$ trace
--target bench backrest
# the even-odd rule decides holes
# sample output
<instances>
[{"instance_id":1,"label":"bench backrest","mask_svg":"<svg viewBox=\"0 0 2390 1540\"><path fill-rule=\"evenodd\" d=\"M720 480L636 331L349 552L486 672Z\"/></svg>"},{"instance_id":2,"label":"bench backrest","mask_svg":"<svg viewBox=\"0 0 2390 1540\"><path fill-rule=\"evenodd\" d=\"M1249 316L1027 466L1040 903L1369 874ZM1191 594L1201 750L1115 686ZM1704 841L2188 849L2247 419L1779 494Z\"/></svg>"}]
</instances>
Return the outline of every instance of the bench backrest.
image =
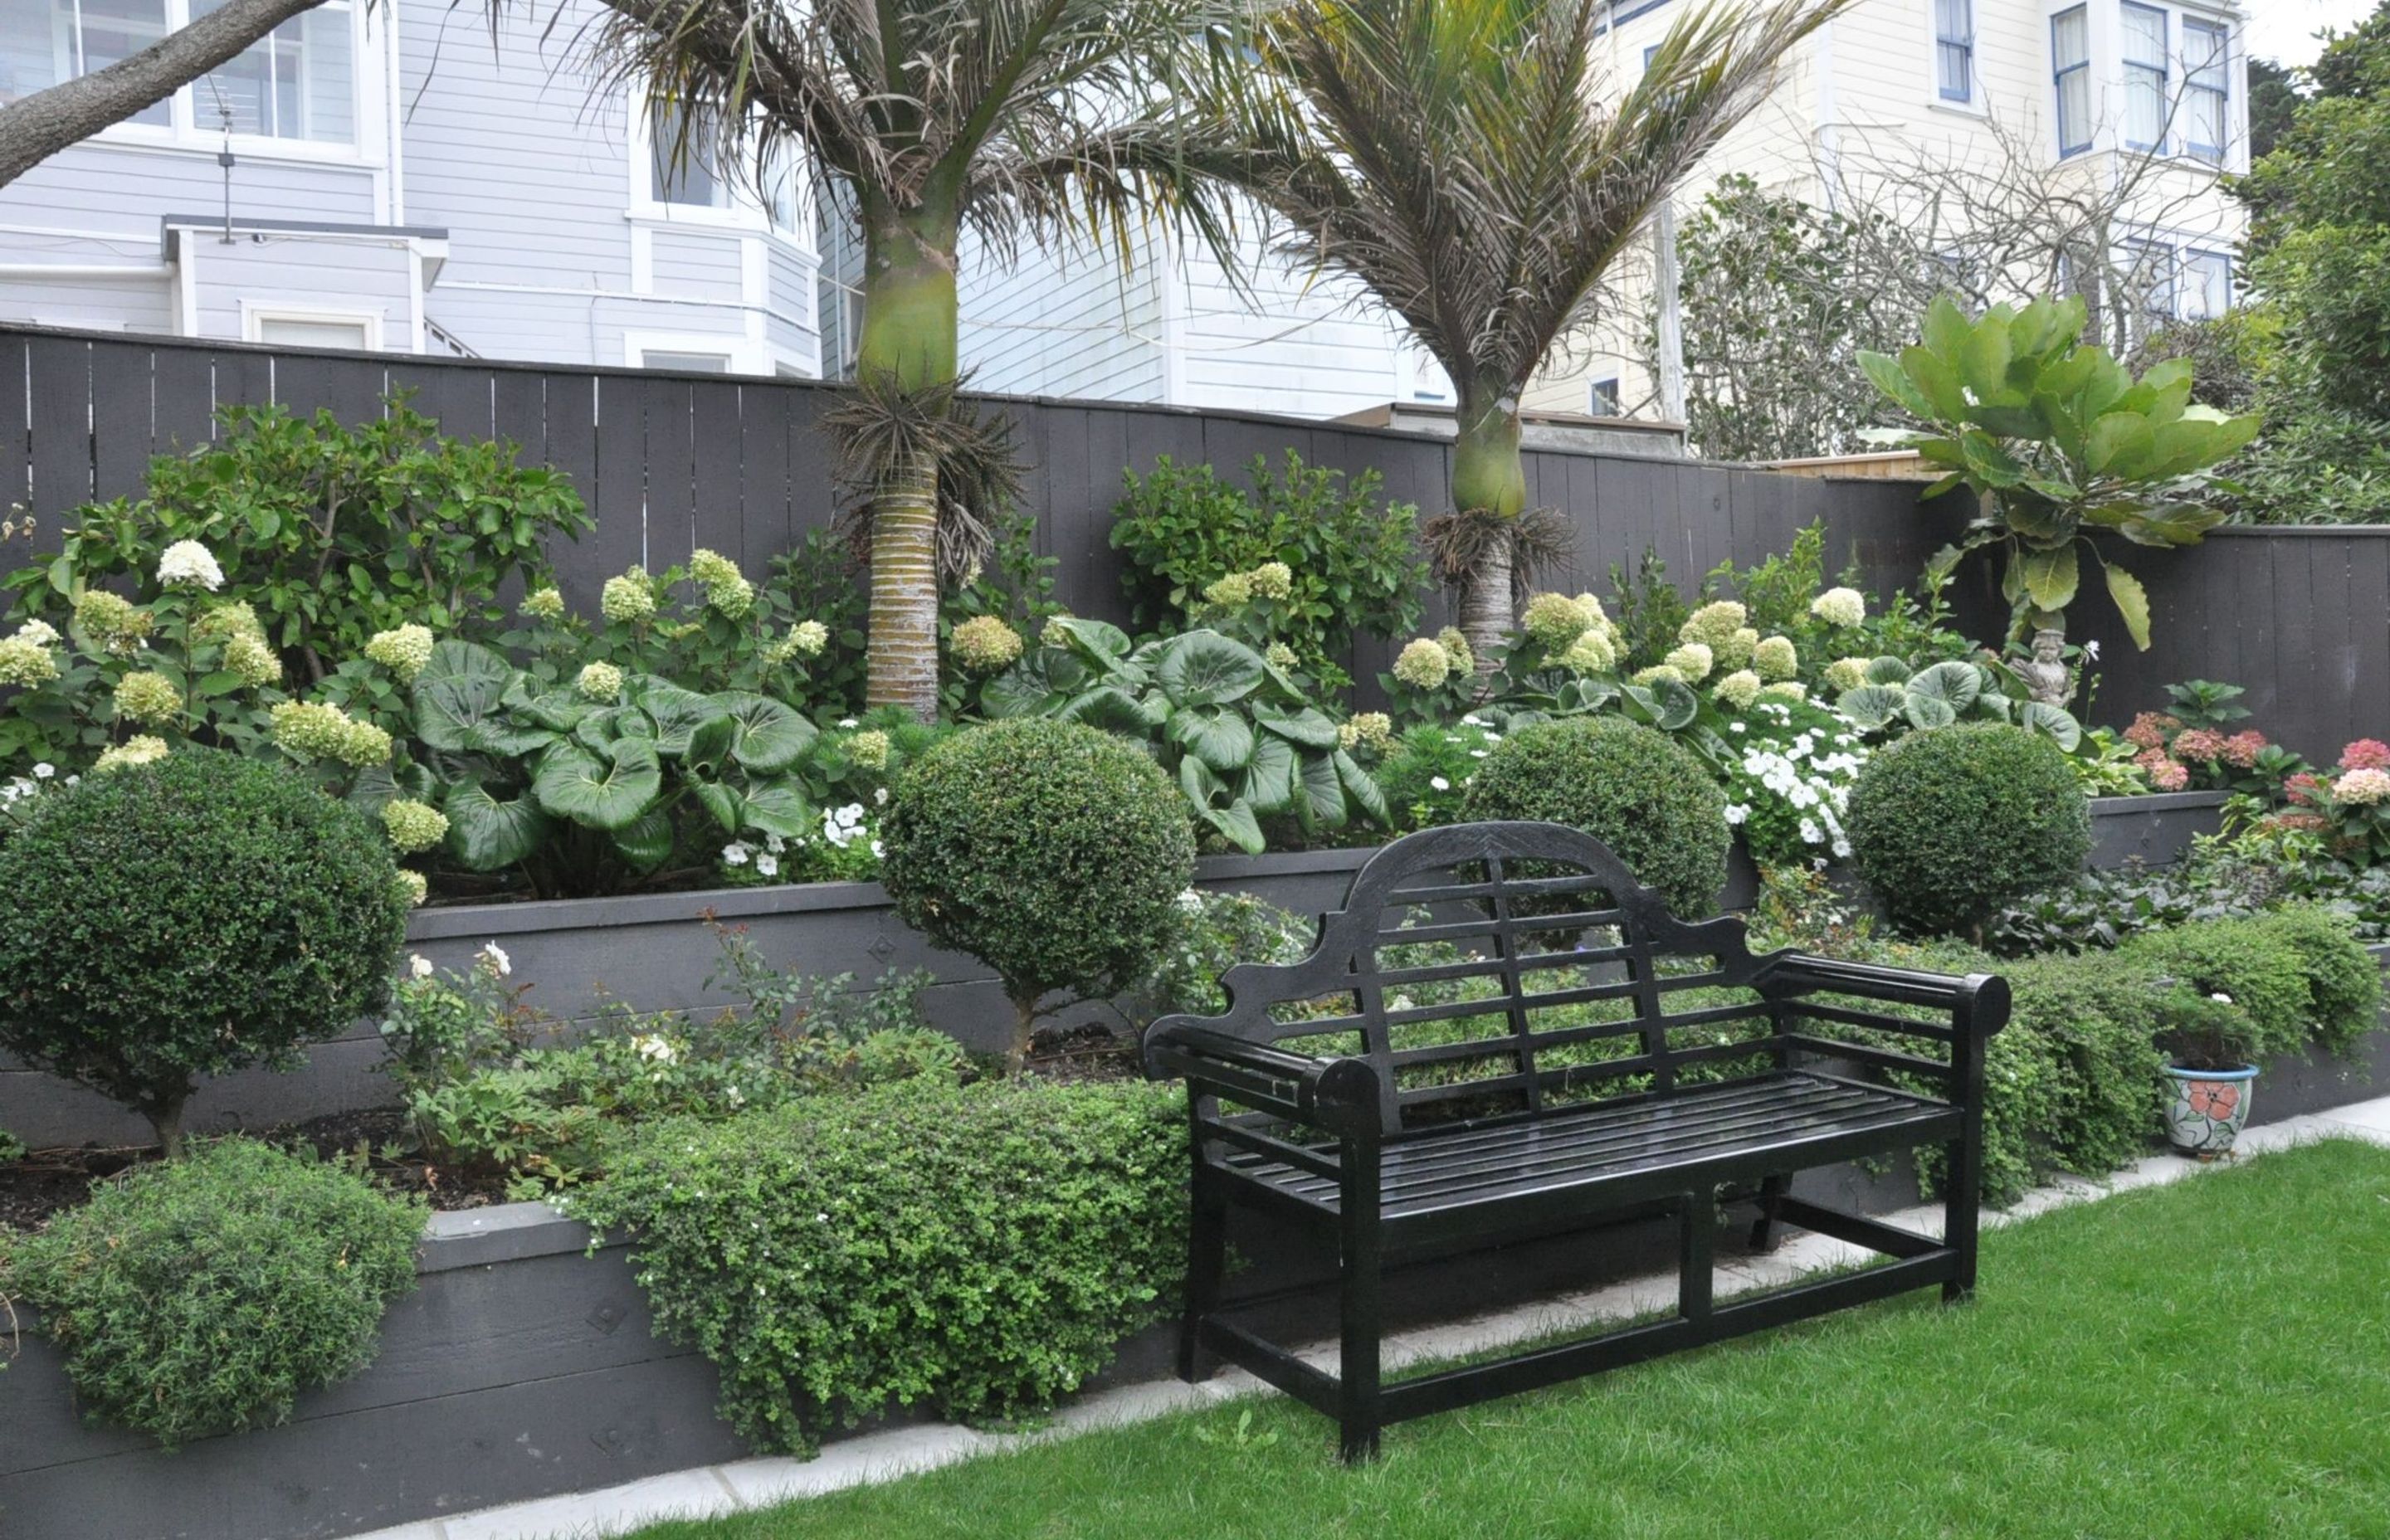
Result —
<instances>
[{"instance_id":1,"label":"bench backrest","mask_svg":"<svg viewBox=\"0 0 2390 1540\"><path fill-rule=\"evenodd\" d=\"M1711 1077L1773 1067L1774 1007L1749 985L1758 968L1739 918L1680 921L1600 841L1557 823L1507 822L1453 826L1417 832L1385 846L1356 874L1343 909L1324 916L1319 949L1296 965L1238 965L1224 976L1230 1007L1212 1026L1240 1037L1323 1056L1366 1056L1379 1072L1385 1132L1458 1115L1530 1110L1668 1090L1692 1064Z\"/></svg>"}]
</instances>

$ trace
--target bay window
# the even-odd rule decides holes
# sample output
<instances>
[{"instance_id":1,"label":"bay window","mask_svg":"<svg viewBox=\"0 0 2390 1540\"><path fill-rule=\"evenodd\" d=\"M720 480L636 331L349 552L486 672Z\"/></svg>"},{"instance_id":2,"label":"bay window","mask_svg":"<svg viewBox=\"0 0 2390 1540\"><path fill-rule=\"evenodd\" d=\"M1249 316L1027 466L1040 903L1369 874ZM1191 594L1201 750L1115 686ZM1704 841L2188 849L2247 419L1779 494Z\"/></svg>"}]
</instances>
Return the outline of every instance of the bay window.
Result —
<instances>
[{"instance_id":1,"label":"bay window","mask_svg":"<svg viewBox=\"0 0 2390 1540\"><path fill-rule=\"evenodd\" d=\"M2220 162L2224 157L2229 122L2229 30L2226 24L2185 17L2183 23L2183 48L2186 82L2184 138L2189 151L2198 158Z\"/></svg>"}]
</instances>

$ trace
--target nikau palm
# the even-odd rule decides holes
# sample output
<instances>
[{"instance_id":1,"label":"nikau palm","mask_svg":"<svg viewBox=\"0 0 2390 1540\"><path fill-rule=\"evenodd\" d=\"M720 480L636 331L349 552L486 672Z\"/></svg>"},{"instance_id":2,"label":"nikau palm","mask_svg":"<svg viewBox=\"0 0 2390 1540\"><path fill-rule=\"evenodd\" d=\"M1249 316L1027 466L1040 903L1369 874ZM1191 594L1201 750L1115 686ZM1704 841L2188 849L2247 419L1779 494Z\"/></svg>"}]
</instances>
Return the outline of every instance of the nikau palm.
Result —
<instances>
[{"instance_id":1,"label":"nikau palm","mask_svg":"<svg viewBox=\"0 0 2390 1540\"><path fill-rule=\"evenodd\" d=\"M1783 0L1765 9L1704 4L1677 22L1631 88L1610 79L1598 28L1608 0L1291 0L1266 22L1262 79L1226 84L1253 146L1236 178L1280 219L1277 246L1282 255L1358 278L1446 371L1459 397L1446 552L1461 558L1461 625L1483 669L1510 623L1513 549L1527 505L1519 419L1522 393L1557 340L1590 321L1596 287L1661 200L1728 130L1765 98L1783 54L1852 0Z\"/></svg>"},{"instance_id":2,"label":"nikau palm","mask_svg":"<svg viewBox=\"0 0 2390 1540\"><path fill-rule=\"evenodd\" d=\"M1166 206L1212 238L1220 235L1180 152L1190 137L1171 81L1183 57L1211 45L1233 7L1219 0L604 0L610 13L597 38L602 55L661 106L700 103L721 134L724 161L754 165L757 148L794 147L852 208L866 248L856 402L847 419L871 457L869 701L935 714L939 463L970 433L950 404L957 376L957 248L965 228L1001 259L1025 232L1040 238L1074 226L1124 241L1141 212Z\"/></svg>"}]
</instances>

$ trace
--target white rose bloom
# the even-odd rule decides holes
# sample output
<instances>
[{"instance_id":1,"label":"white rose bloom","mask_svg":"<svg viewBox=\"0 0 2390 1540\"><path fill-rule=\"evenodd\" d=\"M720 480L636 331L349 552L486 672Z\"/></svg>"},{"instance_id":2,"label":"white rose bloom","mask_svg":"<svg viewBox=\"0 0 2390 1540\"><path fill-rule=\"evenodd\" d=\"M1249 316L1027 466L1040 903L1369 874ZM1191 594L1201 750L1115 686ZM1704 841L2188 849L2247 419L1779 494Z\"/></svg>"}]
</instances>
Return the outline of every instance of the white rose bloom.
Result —
<instances>
[{"instance_id":1,"label":"white rose bloom","mask_svg":"<svg viewBox=\"0 0 2390 1540\"><path fill-rule=\"evenodd\" d=\"M481 955L498 977L510 976L511 968L509 956L494 941L490 941L482 950Z\"/></svg>"},{"instance_id":2,"label":"white rose bloom","mask_svg":"<svg viewBox=\"0 0 2390 1540\"><path fill-rule=\"evenodd\" d=\"M221 586L224 577L221 567L203 545L194 540L183 540L170 545L161 554L157 572L158 582L166 586L188 585L212 592Z\"/></svg>"},{"instance_id":3,"label":"white rose bloom","mask_svg":"<svg viewBox=\"0 0 2390 1540\"><path fill-rule=\"evenodd\" d=\"M423 979L430 977L434 971L434 966L430 959L418 954L410 955L409 964L411 975L416 979Z\"/></svg>"}]
</instances>

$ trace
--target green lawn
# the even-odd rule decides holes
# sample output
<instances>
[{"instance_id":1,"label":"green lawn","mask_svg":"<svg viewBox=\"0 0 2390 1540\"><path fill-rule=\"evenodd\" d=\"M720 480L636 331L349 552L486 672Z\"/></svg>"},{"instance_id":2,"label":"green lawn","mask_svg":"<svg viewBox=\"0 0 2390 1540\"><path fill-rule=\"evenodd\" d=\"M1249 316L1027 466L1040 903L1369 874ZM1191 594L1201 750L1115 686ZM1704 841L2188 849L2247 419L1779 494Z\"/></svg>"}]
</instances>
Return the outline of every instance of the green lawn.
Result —
<instances>
[{"instance_id":1,"label":"green lawn","mask_svg":"<svg viewBox=\"0 0 2390 1540\"><path fill-rule=\"evenodd\" d=\"M722 1521L666 1524L640 1532L647 1540L1052 1536L1081 1540L1317 1540L1320 1537L2283 1537L2390 1536L2390 1150L2337 1142L2265 1158L2206 1178L2066 1210L1986 1236L1979 1302L1947 1312L1926 1294L1543 1392L1389 1430L1381 1462L1358 1470L1333 1462L1330 1423L1275 1396L1009 1452L908 1480ZM1234 1437L1244 1409L1253 1411L1246 1443Z\"/></svg>"}]
</instances>

